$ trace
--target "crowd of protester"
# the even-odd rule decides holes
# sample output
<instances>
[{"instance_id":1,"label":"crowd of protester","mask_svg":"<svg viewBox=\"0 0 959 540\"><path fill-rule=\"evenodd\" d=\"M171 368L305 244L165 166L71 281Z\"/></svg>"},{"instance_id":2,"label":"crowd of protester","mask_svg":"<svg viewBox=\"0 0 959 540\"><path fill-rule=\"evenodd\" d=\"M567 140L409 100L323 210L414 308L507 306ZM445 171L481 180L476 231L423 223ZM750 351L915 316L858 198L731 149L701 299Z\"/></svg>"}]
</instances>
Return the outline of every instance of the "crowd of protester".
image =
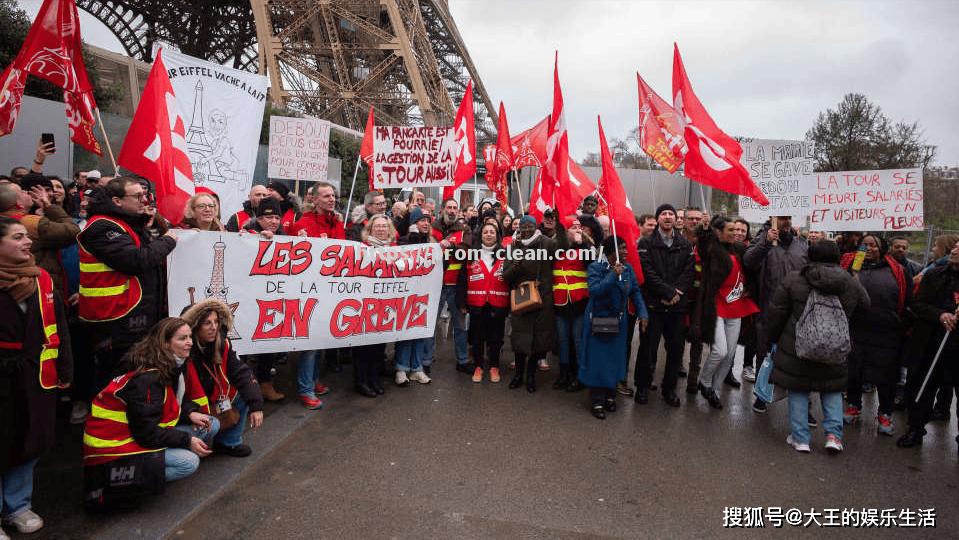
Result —
<instances>
[{"instance_id":1,"label":"crowd of protester","mask_svg":"<svg viewBox=\"0 0 959 540\"><path fill-rule=\"evenodd\" d=\"M416 189L392 202L381 192L370 191L344 221L333 185L313 183L302 201L281 182L253 186L241 211L225 217L213 192L200 189L187 203L182 223L170 224L157 213L150 184L142 179L85 171L68 180L42 174L44 159L53 149L40 145L32 169L18 167L0 179L0 312L6 323L0 329L0 485L3 523L25 534L42 528L43 521L31 508L34 468L41 454L53 446L58 395L72 399L71 423L83 424L84 505L93 512L135 506L144 494L161 493L164 483L188 477L211 453L243 458L253 451L243 441L244 429L262 426L264 402L285 400L271 380L285 354L236 355L231 346L232 312L222 301L209 297L178 313L168 313L166 260L177 245L177 230L227 231L270 238L282 234L358 241L375 248L436 242L445 250L439 315L452 326L454 367L477 383L497 384L510 369L508 388L537 392L541 372L551 371L550 355L559 362L552 389L573 393L588 388L590 414L601 420L617 409L617 396L627 396L643 407L657 389L665 405L679 408L681 380L689 400L701 399L713 409L723 409L724 385L738 390L744 380L755 385L753 409L759 415L786 393L790 420L788 444L808 453L817 419L808 411L812 392L821 399L826 450L841 453L844 425L868 424L882 435L895 435L894 410L908 409L898 446L921 445L927 422L949 419L959 355L959 339L954 333L959 295L959 237L937 236L927 267L907 258L909 239L870 233L801 233L787 216L773 217L753 235L746 220L665 204L638 219L640 269L627 263L627 241L613 234L594 197L586 197L575 215L519 215L490 198L462 209L453 198L436 203ZM296 358L296 400L307 409L321 409L330 388L319 380L327 368L338 372L342 360L351 359L355 392L372 400L384 395L387 379L400 388L432 383L436 339L422 338L341 350L305 351ZM877 392L878 409L864 414L863 393ZM665 350L662 378L655 381L661 341ZM507 336L513 356L508 366L501 359ZM742 370L734 369L740 344L743 348ZM775 385L777 395L759 390Z\"/></svg>"}]
</instances>

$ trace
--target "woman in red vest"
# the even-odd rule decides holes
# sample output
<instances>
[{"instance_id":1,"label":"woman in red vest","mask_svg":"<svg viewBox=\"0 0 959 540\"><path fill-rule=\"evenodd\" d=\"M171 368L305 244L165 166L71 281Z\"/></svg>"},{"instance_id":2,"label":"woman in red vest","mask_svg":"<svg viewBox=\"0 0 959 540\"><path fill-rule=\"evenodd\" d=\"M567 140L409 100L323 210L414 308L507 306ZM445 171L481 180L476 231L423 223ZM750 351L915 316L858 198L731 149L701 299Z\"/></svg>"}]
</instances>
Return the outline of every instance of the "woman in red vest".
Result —
<instances>
[{"instance_id":1,"label":"woman in red vest","mask_svg":"<svg viewBox=\"0 0 959 540\"><path fill-rule=\"evenodd\" d=\"M472 382L479 383L483 380L484 369L488 371L489 381L495 383L500 382L499 360L503 342L505 321L509 311L509 286L503 278L503 268L504 257L499 228L494 220L481 225L477 259L467 261L466 271L459 274L456 295L457 306L464 315L469 312L473 353L476 365L472 378Z\"/></svg>"},{"instance_id":2,"label":"woman in red vest","mask_svg":"<svg viewBox=\"0 0 959 540\"><path fill-rule=\"evenodd\" d=\"M31 510L34 469L40 455L54 444L57 388L68 388L72 377L72 360L66 315L60 298L49 275L36 265L30 250L32 243L24 226L11 217L0 217L0 315L4 323L0 326L0 497L3 521L22 533L34 532L43 526L43 520ZM0 538L6 535L0 529Z\"/></svg>"},{"instance_id":3,"label":"woman in red vest","mask_svg":"<svg viewBox=\"0 0 959 540\"><path fill-rule=\"evenodd\" d=\"M113 379L94 399L84 432L84 502L89 510L108 510L127 509L136 505L143 494L160 494L164 483L181 479L193 474L199 466L199 459L211 453L208 446L218 429L217 419L203 413L197 403L204 396L192 394L186 382L185 368L192 344L190 327L183 319L168 317L155 324L145 337L135 344L121 361L120 367L123 374Z\"/></svg>"}]
</instances>

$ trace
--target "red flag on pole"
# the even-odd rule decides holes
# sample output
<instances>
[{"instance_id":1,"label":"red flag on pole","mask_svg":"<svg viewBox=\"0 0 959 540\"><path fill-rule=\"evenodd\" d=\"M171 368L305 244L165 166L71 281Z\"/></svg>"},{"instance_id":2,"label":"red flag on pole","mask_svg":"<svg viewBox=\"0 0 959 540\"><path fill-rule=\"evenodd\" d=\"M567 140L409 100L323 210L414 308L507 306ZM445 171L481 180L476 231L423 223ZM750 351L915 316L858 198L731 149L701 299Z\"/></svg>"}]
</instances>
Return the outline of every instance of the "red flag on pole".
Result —
<instances>
[{"instance_id":1,"label":"red flag on pole","mask_svg":"<svg viewBox=\"0 0 959 540\"><path fill-rule=\"evenodd\" d=\"M608 215L615 228L617 235L626 241L627 249L627 261L632 267L641 286L645 281L637 250L637 243L640 236L639 228L624 188L615 167L607 142L601 121L598 117L602 170L602 175L599 181L598 191L607 208Z\"/></svg>"},{"instance_id":2,"label":"red flag on pole","mask_svg":"<svg viewBox=\"0 0 959 540\"><path fill-rule=\"evenodd\" d=\"M504 170L500 169L497 157L498 150L496 145L486 145L484 148L484 157L486 165L486 169L485 178L487 185L494 194L496 198L504 207L508 205L508 192L509 188L508 169Z\"/></svg>"},{"instance_id":3,"label":"red flag on pole","mask_svg":"<svg viewBox=\"0 0 959 540\"><path fill-rule=\"evenodd\" d=\"M374 119L374 107L371 105L360 149L360 158L367 164L368 170L369 191L374 191L373 166L373 155Z\"/></svg>"},{"instance_id":4,"label":"red flag on pole","mask_svg":"<svg viewBox=\"0 0 959 540\"><path fill-rule=\"evenodd\" d=\"M553 109L550 120L546 144L546 158L540 176L534 189L534 196L531 200L530 212L540 220L547 207L555 208L561 217L575 212L578 202L575 197L582 182L575 177L571 178L569 161L568 134L565 121L564 101L558 73L558 51L554 63L554 86Z\"/></svg>"},{"instance_id":5,"label":"red flag on pole","mask_svg":"<svg viewBox=\"0 0 959 540\"><path fill-rule=\"evenodd\" d=\"M548 116L533 127L519 134L512 137L510 141L513 148L512 154L513 167L517 169L530 166L541 167L546 159L546 142L549 126L549 118Z\"/></svg>"},{"instance_id":6,"label":"red flag on pole","mask_svg":"<svg viewBox=\"0 0 959 540\"><path fill-rule=\"evenodd\" d=\"M455 189L474 176L477 169L475 151L476 147L474 119L472 80L468 84L454 120L454 136L458 153L454 170L454 185L445 187L443 193L444 200L453 197Z\"/></svg>"},{"instance_id":7,"label":"red flag on pole","mask_svg":"<svg viewBox=\"0 0 959 540\"><path fill-rule=\"evenodd\" d=\"M687 147L684 171L686 176L693 180L730 193L747 196L764 206L768 204L768 200L752 180L746 169L739 161L743 150L738 142L718 128L695 94L684 68L678 48L674 43L674 60L672 86L674 107L682 123Z\"/></svg>"},{"instance_id":8,"label":"red flag on pole","mask_svg":"<svg viewBox=\"0 0 959 540\"><path fill-rule=\"evenodd\" d=\"M72 140L90 151L100 155L101 149L93 134L95 102L92 89L82 57L80 29L77 7L74 0L45 0L42 5L17 56L0 77L0 136L10 133L14 128L18 115L28 75L35 75L63 88L66 113Z\"/></svg>"},{"instance_id":9,"label":"red flag on pole","mask_svg":"<svg viewBox=\"0 0 959 540\"><path fill-rule=\"evenodd\" d=\"M504 104L500 101L499 112L499 118L497 134L496 155L495 157L497 162L496 169L507 172L514 169L513 162L513 151Z\"/></svg>"},{"instance_id":10,"label":"red flag on pole","mask_svg":"<svg viewBox=\"0 0 959 540\"><path fill-rule=\"evenodd\" d=\"M670 173L675 172L682 163L686 152L686 145L683 135L682 123L675 109L651 89L637 72L639 104L639 117L640 143L645 153L657 162Z\"/></svg>"},{"instance_id":11,"label":"red flag on pole","mask_svg":"<svg viewBox=\"0 0 959 540\"><path fill-rule=\"evenodd\" d=\"M118 157L118 163L135 173L147 178L155 183L157 195L157 208L161 215L174 224L181 223L187 199L196 193L185 138L185 125L178 109L174 91L163 62L162 49L157 53L139 104Z\"/></svg>"}]
</instances>

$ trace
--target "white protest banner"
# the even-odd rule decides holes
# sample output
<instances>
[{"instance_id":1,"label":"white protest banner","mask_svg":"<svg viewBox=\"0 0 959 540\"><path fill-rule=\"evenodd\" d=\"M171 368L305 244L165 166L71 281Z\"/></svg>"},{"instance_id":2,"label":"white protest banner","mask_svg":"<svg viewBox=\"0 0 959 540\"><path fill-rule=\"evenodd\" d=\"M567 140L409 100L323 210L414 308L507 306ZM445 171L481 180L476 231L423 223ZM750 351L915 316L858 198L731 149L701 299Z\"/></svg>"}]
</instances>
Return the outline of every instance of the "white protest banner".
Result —
<instances>
[{"instance_id":1,"label":"white protest banner","mask_svg":"<svg viewBox=\"0 0 959 540\"><path fill-rule=\"evenodd\" d=\"M389 188L422 187L443 187L453 185L453 177L456 156L454 132L452 127L430 126L422 127L376 126L374 134L373 155L374 188L378 189Z\"/></svg>"},{"instance_id":2,"label":"white protest banner","mask_svg":"<svg viewBox=\"0 0 959 540\"><path fill-rule=\"evenodd\" d=\"M834 231L888 231L919 230L924 229L923 183L922 170L918 168L885 170L817 173L814 177L815 181L809 225L812 230Z\"/></svg>"},{"instance_id":3,"label":"white protest banner","mask_svg":"<svg viewBox=\"0 0 959 540\"><path fill-rule=\"evenodd\" d=\"M213 190L219 196L222 216L228 216L241 209L252 183L262 123L267 84L266 77L230 68L166 49L163 56L182 117L187 124L187 150L193 169L193 177L196 184Z\"/></svg>"},{"instance_id":4,"label":"white protest banner","mask_svg":"<svg viewBox=\"0 0 959 540\"><path fill-rule=\"evenodd\" d=\"M169 278L168 298L170 313L176 314L191 303L212 297L220 299L229 305L234 315L233 345L238 354L248 354L346 347L429 337L433 336L442 286L442 253L438 243L386 248L373 248L357 242L316 238L280 236L267 240L254 234L224 233L204 231L178 231L177 247L168 258Z\"/></svg>"},{"instance_id":5,"label":"white protest banner","mask_svg":"<svg viewBox=\"0 0 959 540\"><path fill-rule=\"evenodd\" d=\"M739 216L751 222L762 223L772 216L788 216L804 218L811 213L811 196L814 189L814 143L809 141L769 140L763 139L742 139L743 152L740 161L748 171L753 181L769 200L769 205L764 207L747 197L739 197Z\"/></svg>"},{"instance_id":6,"label":"white protest banner","mask_svg":"<svg viewBox=\"0 0 959 540\"><path fill-rule=\"evenodd\" d=\"M327 181L329 153L330 122L313 118L298 118L273 115L270 119L268 177L274 179L282 179L316 181Z\"/></svg>"}]
</instances>

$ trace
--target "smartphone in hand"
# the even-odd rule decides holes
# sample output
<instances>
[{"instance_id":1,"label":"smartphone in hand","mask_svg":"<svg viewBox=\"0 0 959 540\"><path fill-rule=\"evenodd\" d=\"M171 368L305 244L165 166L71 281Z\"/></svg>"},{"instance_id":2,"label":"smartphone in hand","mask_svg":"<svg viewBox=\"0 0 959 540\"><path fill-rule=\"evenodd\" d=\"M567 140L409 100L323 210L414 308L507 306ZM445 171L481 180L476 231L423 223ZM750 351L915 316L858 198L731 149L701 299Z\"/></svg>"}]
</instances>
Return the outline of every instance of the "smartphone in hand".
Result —
<instances>
[{"instance_id":1,"label":"smartphone in hand","mask_svg":"<svg viewBox=\"0 0 959 540\"><path fill-rule=\"evenodd\" d=\"M52 133L41 133L41 142L43 146L49 145L53 145L51 154L53 151L54 153L56 148L54 134Z\"/></svg>"}]
</instances>

